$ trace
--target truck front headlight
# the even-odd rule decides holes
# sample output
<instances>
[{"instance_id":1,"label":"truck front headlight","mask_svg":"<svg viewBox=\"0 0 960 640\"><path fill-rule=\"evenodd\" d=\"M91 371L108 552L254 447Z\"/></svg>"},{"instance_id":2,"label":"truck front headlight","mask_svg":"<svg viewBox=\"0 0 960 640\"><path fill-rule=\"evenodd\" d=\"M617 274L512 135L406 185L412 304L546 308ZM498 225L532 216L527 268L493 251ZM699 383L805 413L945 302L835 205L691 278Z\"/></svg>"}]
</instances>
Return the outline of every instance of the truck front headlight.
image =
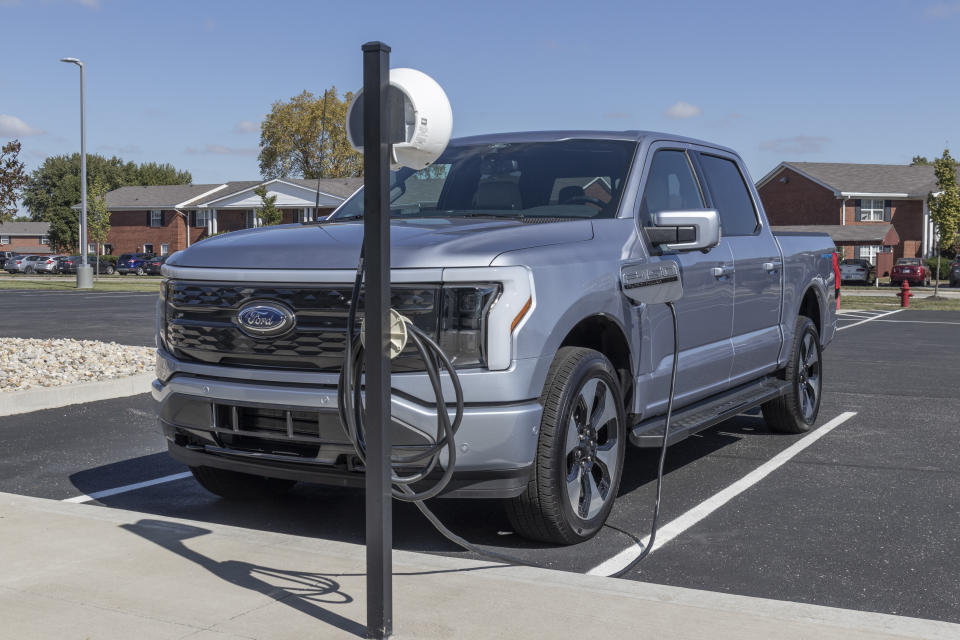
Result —
<instances>
[{"instance_id":1,"label":"truck front headlight","mask_svg":"<svg viewBox=\"0 0 960 640\"><path fill-rule=\"evenodd\" d=\"M487 315L500 294L502 288L497 284L444 286L442 290L438 328L439 345L454 365L458 367L486 366L486 345Z\"/></svg>"}]
</instances>

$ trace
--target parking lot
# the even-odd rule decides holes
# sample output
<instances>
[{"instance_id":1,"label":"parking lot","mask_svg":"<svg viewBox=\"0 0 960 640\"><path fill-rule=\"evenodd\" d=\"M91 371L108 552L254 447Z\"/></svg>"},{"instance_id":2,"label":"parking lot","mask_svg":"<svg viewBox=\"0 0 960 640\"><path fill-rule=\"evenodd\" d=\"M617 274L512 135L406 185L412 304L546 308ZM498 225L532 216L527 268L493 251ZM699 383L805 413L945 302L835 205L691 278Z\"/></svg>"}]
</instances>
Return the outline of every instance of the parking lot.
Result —
<instances>
[{"instance_id":1,"label":"parking lot","mask_svg":"<svg viewBox=\"0 0 960 640\"><path fill-rule=\"evenodd\" d=\"M960 312L894 310L843 313L837 338L825 353L825 393L816 430L801 437L770 433L759 415L742 415L676 445L668 452L659 544L627 579L960 623L960 582L956 579L960 549L960 460L956 443L960 407L955 374L960 351ZM168 456L154 423L152 399L145 395L0 418L6 444L0 456L0 491L74 502L92 502L108 507L356 543L363 540L363 505L360 491L299 485L291 494L267 503L225 502L205 492ZM655 487L656 451L629 449L621 493L607 526L591 541L569 548L528 543L514 535L498 504L471 501L433 501L442 520L467 539L536 564L569 571L609 574L648 532ZM112 339L127 344L153 344L153 294L50 293L42 294L45 313L4 319L0 336ZM413 506L394 503L394 532L396 548L452 555L465 554L438 535ZM0 292L0 300L16 305L21 292Z\"/></svg>"}]
</instances>

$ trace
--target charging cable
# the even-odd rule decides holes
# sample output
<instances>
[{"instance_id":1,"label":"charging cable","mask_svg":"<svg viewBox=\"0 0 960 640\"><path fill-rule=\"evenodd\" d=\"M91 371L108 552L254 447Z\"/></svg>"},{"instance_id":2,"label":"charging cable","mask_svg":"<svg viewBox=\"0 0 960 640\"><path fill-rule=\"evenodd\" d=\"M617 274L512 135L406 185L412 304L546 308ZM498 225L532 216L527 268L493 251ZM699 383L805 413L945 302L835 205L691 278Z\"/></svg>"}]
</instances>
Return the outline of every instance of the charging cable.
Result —
<instances>
[{"instance_id":1,"label":"charging cable","mask_svg":"<svg viewBox=\"0 0 960 640\"><path fill-rule=\"evenodd\" d=\"M417 453L390 456L392 494L395 499L413 503L442 536L454 544L481 557L508 564L550 568L478 547L448 529L424 502L441 493L451 481L456 461L455 436L463 418L464 404L462 388L454 366L436 342L406 318L402 318L412 342L423 364L436 399L437 415L437 430L434 443ZM361 463L366 467L367 461L364 434L364 410L361 389L365 347L356 331L356 317L365 270L364 251L362 247L348 311L344 362L338 382L338 409L341 423ZM664 468L674 399L679 354L678 319L674 303L667 302L673 318L674 345L669 397L658 466L656 497L649 541L639 556L612 576L619 577L628 572L647 556L653 548L658 525ZM451 421L442 390L441 369L449 375L455 394L454 416ZM424 481L440 464L445 451L446 463L439 479L425 489L415 490L412 485ZM402 471L417 466L417 472Z\"/></svg>"}]
</instances>

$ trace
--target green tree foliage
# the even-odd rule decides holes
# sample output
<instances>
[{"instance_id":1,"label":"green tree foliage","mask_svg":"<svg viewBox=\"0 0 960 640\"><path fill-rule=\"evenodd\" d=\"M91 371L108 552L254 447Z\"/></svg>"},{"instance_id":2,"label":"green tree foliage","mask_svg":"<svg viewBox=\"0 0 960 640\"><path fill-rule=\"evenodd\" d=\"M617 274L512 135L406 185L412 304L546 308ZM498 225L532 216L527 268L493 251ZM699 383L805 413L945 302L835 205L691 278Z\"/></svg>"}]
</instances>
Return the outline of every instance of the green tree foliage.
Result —
<instances>
[{"instance_id":1,"label":"green tree foliage","mask_svg":"<svg viewBox=\"0 0 960 640\"><path fill-rule=\"evenodd\" d=\"M81 201L80 176L80 153L48 157L41 166L32 172L24 190L23 202L33 220L50 222L50 242L57 250L68 251L78 246L78 212L70 208ZM109 158L96 154L87 154L88 196L93 184L98 181L107 192L127 185L189 184L193 177L186 171L179 171L169 164L145 163L141 165L114 157Z\"/></svg>"},{"instance_id":2,"label":"green tree foliage","mask_svg":"<svg viewBox=\"0 0 960 640\"><path fill-rule=\"evenodd\" d=\"M348 91L341 100L335 87L331 87L321 96L314 96L311 92L305 91L286 102L276 101L261 126L261 135L259 161L261 174L266 178L299 176L310 179L360 176L362 172L362 157L349 146L346 133L346 112L353 94Z\"/></svg>"},{"instance_id":3,"label":"green tree foliage","mask_svg":"<svg viewBox=\"0 0 960 640\"><path fill-rule=\"evenodd\" d=\"M936 160L932 161L928 160L925 156L919 156L913 156L910 166L929 166L933 165ZM960 167L960 160L955 160L954 165Z\"/></svg>"},{"instance_id":4,"label":"green tree foliage","mask_svg":"<svg viewBox=\"0 0 960 640\"><path fill-rule=\"evenodd\" d=\"M948 149L945 149L941 157L934 161L934 169L937 179L938 195L931 194L928 198L930 217L935 227L937 233L939 250L950 249L960 240L960 189L957 178L957 163L951 156ZM936 274L938 282L940 274Z\"/></svg>"},{"instance_id":5,"label":"green tree foliage","mask_svg":"<svg viewBox=\"0 0 960 640\"><path fill-rule=\"evenodd\" d=\"M23 162L18 159L21 148L20 140L14 139L4 145L0 151L0 223L12 220L17 211L17 202L28 179Z\"/></svg>"},{"instance_id":6,"label":"green tree foliage","mask_svg":"<svg viewBox=\"0 0 960 640\"><path fill-rule=\"evenodd\" d=\"M260 220L262 225L267 226L277 225L281 223L282 219L282 211L275 204L277 199L277 195L268 196L266 187L262 185L254 189L254 193L261 198L262 206L257 209L256 215Z\"/></svg>"},{"instance_id":7,"label":"green tree foliage","mask_svg":"<svg viewBox=\"0 0 960 640\"><path fill-rule=\"evenodd\" d=\"M102 180L98 178L93 181L88 191L88 240L100 245L106 242L111 227L110 222L110 215L106 205L106 194L108 190Z\"/></svg>"}]
</instances>

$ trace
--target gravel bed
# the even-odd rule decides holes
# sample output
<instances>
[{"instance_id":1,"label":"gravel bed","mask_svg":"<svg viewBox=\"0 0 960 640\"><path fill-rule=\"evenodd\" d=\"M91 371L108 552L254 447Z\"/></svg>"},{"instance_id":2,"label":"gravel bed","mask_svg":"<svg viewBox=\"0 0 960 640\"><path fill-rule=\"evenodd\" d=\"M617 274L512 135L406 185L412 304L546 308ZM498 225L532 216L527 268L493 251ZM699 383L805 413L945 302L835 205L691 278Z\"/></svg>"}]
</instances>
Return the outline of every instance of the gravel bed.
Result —
<instances>
[{"instance_id":1,"label":"gravel bed","mask_svg":"<svg viewBox=\"0 0 960 640\"><path fill-rule=\"evenodd\" d=\"M151 372L155 364L156 348L137 346L127 346L90 340L0 338L0 392L21 390L33 387L50 387L76 383L112 379Z\"/></svg>"}]
</instances>

